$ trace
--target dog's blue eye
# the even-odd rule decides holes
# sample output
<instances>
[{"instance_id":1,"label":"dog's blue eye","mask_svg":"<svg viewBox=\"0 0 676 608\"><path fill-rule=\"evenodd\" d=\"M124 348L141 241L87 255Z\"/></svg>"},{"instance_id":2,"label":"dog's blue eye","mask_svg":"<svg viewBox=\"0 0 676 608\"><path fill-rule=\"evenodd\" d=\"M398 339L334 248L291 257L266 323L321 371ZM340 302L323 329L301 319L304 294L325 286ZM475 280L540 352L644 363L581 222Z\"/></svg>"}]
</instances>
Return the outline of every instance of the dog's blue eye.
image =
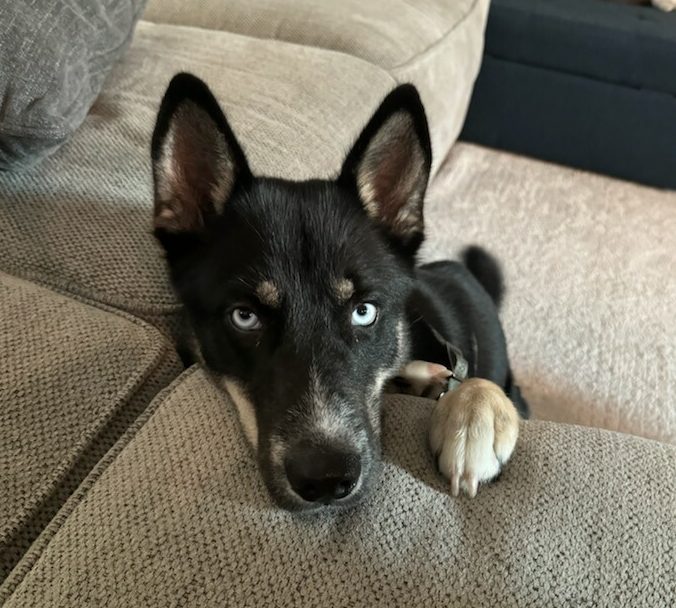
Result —
<instances>
[{"instance_id":1,"label":"dog's blue eye","mask_svg":"<svg viewBox=\"0 0 676 608\"><path fill-rule=\"evenodd\" d=\"M352 325L364 327L372 325L376 320L378 311L375 305L371 303L359 303L353 310L351 319Z\"/></svg>"},{"instance_id":2,"label":"dog's blue eye","mask_svg":"<svg viewBox=\"0 0 676 608\"><path fill-rule=\"evenodd\" d=\"M238 329L244 331L254 331L260 329L262 325L257 315L250 309L242 307L238 307L231 311L231 319L234 326Z\"/></svg>"}]
</instances>

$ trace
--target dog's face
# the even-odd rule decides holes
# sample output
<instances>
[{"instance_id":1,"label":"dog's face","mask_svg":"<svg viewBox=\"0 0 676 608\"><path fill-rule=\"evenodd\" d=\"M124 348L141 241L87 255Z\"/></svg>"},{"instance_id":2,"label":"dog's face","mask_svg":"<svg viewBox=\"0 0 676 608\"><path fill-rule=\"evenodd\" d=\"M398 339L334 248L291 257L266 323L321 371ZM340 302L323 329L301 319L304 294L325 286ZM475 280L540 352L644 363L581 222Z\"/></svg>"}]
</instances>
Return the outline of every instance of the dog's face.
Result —
<instances>
[{"instance_id":1,"label":"dog's face","mask_svg":"<svg viewBox=\"0 0 676 608\"><path fill-rule=\"evenodd\" d=\"M236 404L244 430L257 455L262 474L273 498L286 509L308 510L324 504L348 505L360 497L373 479L379 456L380 400L384 382L400 368L407 355L406 303L411 290L414 257L423 235L422 203L429 173L431 155L424 112L414 88L405 85L390 94L357 141L336 181L293 182L252 176L243 153L215 99L201 81L185 73L174 78L162 102L153 139L153 169L155 188L155 233L165 248L174 286L189 315L203 362Z\"/></svg>"}]
</instances>

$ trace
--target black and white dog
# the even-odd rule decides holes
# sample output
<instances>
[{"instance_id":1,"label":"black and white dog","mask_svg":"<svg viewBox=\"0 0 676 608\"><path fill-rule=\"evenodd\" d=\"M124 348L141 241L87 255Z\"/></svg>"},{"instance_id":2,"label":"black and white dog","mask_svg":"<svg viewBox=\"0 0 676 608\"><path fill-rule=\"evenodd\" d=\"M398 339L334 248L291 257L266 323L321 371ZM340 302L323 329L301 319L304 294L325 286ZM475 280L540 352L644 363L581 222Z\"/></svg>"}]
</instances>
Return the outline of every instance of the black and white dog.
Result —
<instances>
[{"instance_id":1,"label":"black and white dog","mask_svg":"<svg viewBox=\"0 0 676 608\"><path fill-rule=\"evenodd\" d=\"M396 375L407 377L406 364L413 359L448 366L446 341L460 351L469 362L469 375L491 380L482 384L463 383L465 393L437 411L430 437L442 472L452 480L454 492L460 487L473 495L479 482L494 478L513 451L518 428L516 409L505 393L526 413L526 407L513 383L496 305L501 293L500 271L488 255L474 248L465 257L474 275L462 264L447 262L417 267L415 255L423 239L423 203L432 162L426 115L414 86L402 85L388 95L348 154L337 179L296 182L255 176L218 103L202 80L186 73L173 78L161 104L152 143L155 233L165 250L173 284L187 312L200 360L237 405L243 429L256 452L262 475L275 502L290 510L309 510L327 504L352 505L372 484L378 467L381 398L386 382ZM420 364L412 373L412 380L420 380Z\"/></svg>"}]
</instances>

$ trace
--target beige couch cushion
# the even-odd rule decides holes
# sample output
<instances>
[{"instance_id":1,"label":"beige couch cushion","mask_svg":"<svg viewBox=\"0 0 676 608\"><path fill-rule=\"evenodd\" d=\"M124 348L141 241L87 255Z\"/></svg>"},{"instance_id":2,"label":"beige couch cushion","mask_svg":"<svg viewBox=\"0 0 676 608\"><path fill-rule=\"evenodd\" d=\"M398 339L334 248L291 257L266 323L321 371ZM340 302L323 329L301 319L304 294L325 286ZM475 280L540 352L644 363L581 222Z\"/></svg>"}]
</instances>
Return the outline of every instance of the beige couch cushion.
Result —
<instances>
[{"instance_id":1,"label":"beige couch cushion","mask_svg":"<svg viewBox=\"0 0 676 608\"><path fill-rule=\"evenodd\" d=\"M479 243L494 253L502 263L506 276L507 293L502 314L516 375L537 417L622 431L676 444L676 192L665 192L464 143L456 146L431 190L426 209L429 239L424 256L429 259L450 257L466 244Z\"/></svg>"},{"instance_id":2,"label":"beige couch cushion","mask_svg":"<svg viewBox=\"0 0 676 608\"><path fill-rule=\"evenodd\" d=\"M206 79L222 102L256 172L299 179L336 174L347 150L377 105L395 83L386 72L362 60L330 51L225 33L141 22L124 61L114 69L85 123L68 144L34 171L18 174L0 173L0 268L133 313L167 329L174 321L179 310L168 282L159 250L151 234L152 191L149 152L150 138L159 101L171 77L179 70L189 70Z\"/></svg>"},{"instance_id":3,"label":"beige couch cushion","mask_svg":"<svg viewBox=\"0 0 676 608\"><path fill-rule=\"evenodd\" d=\"M195 2L180 0L150 0L143 19L164 23L182 24L211 29L218 29L266 39L274 39L332 50L359 57L386 70L399 82L412 82L419 88L430 118L435 171L460 132L482 56L484 29L490 0L366 0L319 1L315 0L199 0ZM318 86L331 85L325 81L317 81Z\"/></svg>"},{"instance_id":4,"label":"beige couch cushion","mask_svg":"<svg viewBox=\"0 0 676 608\"><path fill-rule=\"evenodd\" d=\"M384 470L374 495L356 510L302 517L272 508L232 407L197 369L193 369L151 406L155 411L145 425L133 429L117 455L112 452L89 482L91 489L60 516L64 525L44 536L4 588L8 608L47 606L51 608L155 606L243 607L280 606L488 606L634 606L663 608L676 602L673 568L676 450L671 446L610 432L540 422L524 424L517 451L498 482L481 490L475 499L450 497L448 484L436 474L425 441L430 402L398 397L386 403L384 417Z\"/></svg>"},{"instance_id":5,"label":"beige couch cushion","mask_svg":"<svg viewBox=\"0 0 676 608\"><path fill-rule=\"evenodd\" d=\"M178 372L180 368L172 349L157 330L131 317L87 305L0 272L0 489L0 577L1 581L72 491L150 401Z\"/></svg>"},{"instance_id":6,"label":"beige couch cushion","mask_svg":"<svg viewBox=\"0 0 676 608\"><path fill-rule=\"evenodd\" d=\"M395 68L419 56L441 40L471 16L479 3L475 0L459 0L452 2L441 0L418 0L414 3L404 0L344 0L340 2L323 2L315 0L257 0L253 2L245 0L195 0L189 3L179 0L149 0L142 18L149 21L227 31L265 39L274 39L333 50L359 57L387 69Z\"/></svg>"}]
</instances>

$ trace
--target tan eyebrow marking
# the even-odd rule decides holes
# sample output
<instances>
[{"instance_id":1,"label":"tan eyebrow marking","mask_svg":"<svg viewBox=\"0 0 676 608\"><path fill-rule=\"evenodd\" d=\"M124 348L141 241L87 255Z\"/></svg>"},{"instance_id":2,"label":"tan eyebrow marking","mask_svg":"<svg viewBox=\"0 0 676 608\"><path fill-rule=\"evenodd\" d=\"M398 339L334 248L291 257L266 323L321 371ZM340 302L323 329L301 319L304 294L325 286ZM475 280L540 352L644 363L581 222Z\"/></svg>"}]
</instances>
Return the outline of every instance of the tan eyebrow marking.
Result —
<instances>
[{"instance_id":1,"label":"tan eyebrow marking","mask_svg":"<svg viewBox=\"0 0 676 608\"><path fill-rule=\"evenodd\" d=\"M354 295L355 289L353 281L349 279L345 278L339 280L334 283L334 291L336 295L341 302L346 302Z\"/></svg>"},{"instance_id":2,"label":"tan eyebrow marking","mask_svg":"<svg viewBox=\"0 0 676 608\"><path fill-rule=\"evenodd\" d=\"M281 302L281 296L277 287L269 280L260 282L256 289L256 294L260 301L265 305L275 308L279 307Z\"/></svg>"}]
</instances>

